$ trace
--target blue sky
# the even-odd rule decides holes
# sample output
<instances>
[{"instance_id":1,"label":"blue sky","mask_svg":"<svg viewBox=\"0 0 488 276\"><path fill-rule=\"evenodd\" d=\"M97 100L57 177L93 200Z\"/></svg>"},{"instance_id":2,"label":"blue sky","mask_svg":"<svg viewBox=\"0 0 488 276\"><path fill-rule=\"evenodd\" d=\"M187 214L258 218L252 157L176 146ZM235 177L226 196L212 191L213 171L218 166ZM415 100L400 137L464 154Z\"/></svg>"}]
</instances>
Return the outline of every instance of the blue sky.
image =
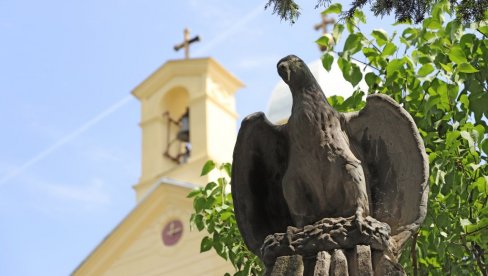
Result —
<instances>
[{"instance_id":1,"label":"blue sky","mask_svg":"<svg viewBox=\"0 0 488 276\"><path fill-rule=\"evenodd\" d=\"M320 20L319 10L314 9L315 1L299 1L303 9L302 15L294 26L264 10L265 1L187 0L183 1L129 0L42 1L4 0L0 3L0 121L2 128L0 143L0 275L68 275L135 205L135 196L131 186L137 182L140 171L140 156L139 103L130 94L131 90L168 59L182 58L183 53L173 51L173 45L181 41L185 26L202 37L202 41L191 48L191 57L213 57L247 85L237 93L237 109L241 117L253 112L265 110L271 91L278 80L275 65L281 57L293 53L308 62L321 57L314 42L320 34L311 27ZM367 29L380 28L389 29L392 18L376 19L369 16Z\"/></svg>"}]
</instances>

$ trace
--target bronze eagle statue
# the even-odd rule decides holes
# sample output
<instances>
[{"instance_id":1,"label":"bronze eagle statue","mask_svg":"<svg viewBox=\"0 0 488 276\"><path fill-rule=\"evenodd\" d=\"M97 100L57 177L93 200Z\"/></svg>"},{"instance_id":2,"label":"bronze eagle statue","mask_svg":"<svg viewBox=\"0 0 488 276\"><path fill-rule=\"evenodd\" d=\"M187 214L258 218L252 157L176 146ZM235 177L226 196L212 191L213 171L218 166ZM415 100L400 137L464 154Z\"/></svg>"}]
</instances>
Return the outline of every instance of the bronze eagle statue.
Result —
<instances>
[{"instance_id":1,"label":"bronze eagle statue","mask_svg":"<svg viewBox=\"0 0 488 276\"><path fill-rule=\"evenodd\" d=\"M290 89L293 101L291 116L285 125L273 125L262 112L251 114L243 120L237 139L233 157L232 182L232 192L237 223L246 244L250 250L259 256L259 249L266 237L271 234L286 231L288 226L303 227L324 218L356 216L357 220L369 215L390 225L393 237L403 242L418 228L425 215L428 190L428 164L422 140L412 118L399 104L386 95L372 94L367 97L366 105L361 111L343 114L338 112L330 105L316 80L305 63L298 57L291 55L280 60L277 65L278 73Z\"/></svg>"}]
</instances>

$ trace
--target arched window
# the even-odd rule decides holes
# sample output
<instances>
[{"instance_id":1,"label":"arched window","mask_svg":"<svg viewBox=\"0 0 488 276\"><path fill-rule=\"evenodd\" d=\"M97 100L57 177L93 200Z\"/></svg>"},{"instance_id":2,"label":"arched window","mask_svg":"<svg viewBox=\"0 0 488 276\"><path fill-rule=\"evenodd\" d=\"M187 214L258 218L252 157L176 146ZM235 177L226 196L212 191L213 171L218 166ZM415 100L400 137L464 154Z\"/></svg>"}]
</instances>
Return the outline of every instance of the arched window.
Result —
<instances>
[{"instance_id":1,"label":"arched window","mask_svg":"<svg viewBox=\"0 0 488 276\"><path fill-rule=\"evenodd\" d=\"M163 128L166 135L163 135L166 145L164 153L163 152L164 157L168 158L179 164L186 163L191 153L190 126L189 93L184 87L176 87L167 92L163 98L161 103L161 107L163 119L163 124L167 127Z\"/></svg>"}]
</instances>

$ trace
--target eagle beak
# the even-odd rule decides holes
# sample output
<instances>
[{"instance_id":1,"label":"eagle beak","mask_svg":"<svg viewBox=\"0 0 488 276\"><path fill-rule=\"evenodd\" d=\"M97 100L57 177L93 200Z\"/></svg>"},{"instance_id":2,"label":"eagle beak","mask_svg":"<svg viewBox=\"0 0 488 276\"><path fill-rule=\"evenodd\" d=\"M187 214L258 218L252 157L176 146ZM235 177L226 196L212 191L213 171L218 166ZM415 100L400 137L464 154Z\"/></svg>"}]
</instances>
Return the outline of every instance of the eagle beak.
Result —
<instances>
[{"instance_id":1,"label":"eagle beak","mask_svg":"<svg viewBox=\"0 0 488 276\"><path fill-rule=\"evenodd\" d=\"M278 72L281 77L284 81L284 82L288 84L290 80L290 75L291 73L288 61L283 61L279 63L277 67L278 67Z\"/></svg>"}]
</instances>

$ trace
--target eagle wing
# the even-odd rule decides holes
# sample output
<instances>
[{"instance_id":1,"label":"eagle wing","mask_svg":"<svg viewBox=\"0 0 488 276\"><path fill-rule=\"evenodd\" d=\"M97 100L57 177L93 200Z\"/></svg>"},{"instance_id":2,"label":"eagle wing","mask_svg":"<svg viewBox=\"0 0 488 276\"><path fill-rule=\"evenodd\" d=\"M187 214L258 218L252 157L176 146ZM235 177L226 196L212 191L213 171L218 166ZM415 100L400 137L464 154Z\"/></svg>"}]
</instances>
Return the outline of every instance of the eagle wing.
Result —
<instances>
[{"instance_id":1,"label":"eagle wing","mask_svg":"<svg viewBox=\"0 0 488 276\"><path fill-rule=\"evenodd\" d=\"M372 208L371 215L377 219L387 223L391 226L393 238L397 241L400 246L417 230L424 219L427 211L428 181L428 161L422 139L410 114L391 98L380 93L367 96L366 105L361 111L345 114L350 140L354 147L359 150L360 159L366 169L369 189L371 193L370 203Z\"/></svg>"},{"instance_id":2,"label":"eagle wing","mask_svg":"<svg viewBox=\"0 0 488 276\"><path fill-rule=\"evenodd\" d=\"M237 139L233 155L232 182L232 193L236 218L239 229L248 248L255 254L260 256L260 248L266 236L278 232L285 232L287 227L292 224L288 208L283 195L282 182L288 163L288 137L285 125L279 126L274 125L268 121L264 113L260 112L248 116L243 121Z\"/></svg>"}]
</instances>

